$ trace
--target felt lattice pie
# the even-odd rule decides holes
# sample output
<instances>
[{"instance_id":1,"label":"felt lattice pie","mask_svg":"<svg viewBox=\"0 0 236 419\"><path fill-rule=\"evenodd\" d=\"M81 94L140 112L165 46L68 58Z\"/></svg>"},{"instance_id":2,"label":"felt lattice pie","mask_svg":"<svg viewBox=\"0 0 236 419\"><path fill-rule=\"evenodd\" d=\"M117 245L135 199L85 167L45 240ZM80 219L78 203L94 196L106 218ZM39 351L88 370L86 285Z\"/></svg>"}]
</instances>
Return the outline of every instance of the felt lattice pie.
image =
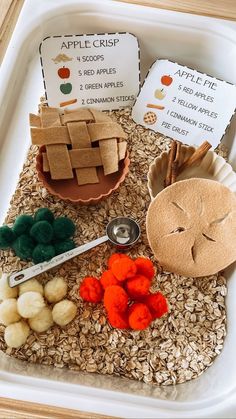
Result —
<instances>
[{"instance_id":1,"label":"felt lattice pie","mask_svg":"<svg viewBox=\"0 0 236 419\"><path fill-rule=\"evenodd\" d=\"M72 179L75 174L79 185L98 183L97 166L103 166L105 176L118 171L119 167L119 161L125 158L127 145L126 141L124 141L127 137L120 125L112 120L109 116L99 111L90 109L81 108L73 111L67 110L62 114L58 108L42 107L39 115L30 114L31 136L32 144L40 146L46 146L46 153L43 153L43 172L50 172L51 179L55 180L66 179Z\"/></svg>"},{"instance_id":2,"label":"felt lattice pie","mask_svg":"<svg viewBox=\"0 0 236 419\"><path fill-rule=\"evenodd\" d=\"M188 276L196 277L214 274L225 268L236 260L236 196L230 189L218 182L206 179L193 179L176 182L160 192L150 205L147 216L147 232L149 243L156 257L164 270Z\"/></svg>"}]
</instances>

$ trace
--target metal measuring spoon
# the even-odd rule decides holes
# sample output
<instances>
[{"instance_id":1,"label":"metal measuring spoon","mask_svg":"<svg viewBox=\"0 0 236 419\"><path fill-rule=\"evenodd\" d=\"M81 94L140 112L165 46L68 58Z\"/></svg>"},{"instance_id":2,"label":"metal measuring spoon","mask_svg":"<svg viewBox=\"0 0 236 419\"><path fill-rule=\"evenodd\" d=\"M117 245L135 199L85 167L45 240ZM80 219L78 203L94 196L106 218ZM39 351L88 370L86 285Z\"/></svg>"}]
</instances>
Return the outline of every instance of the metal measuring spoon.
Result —
<instances>
[{"instance_id":1,"label":"metal measuring spoon","mask_svg":"<svg viewBox=\"0 0 236 419\"><path fill-rule=\"evenodd\" d=\"M37 264L18 272L12 274L8 276L8 282L10 287L14 287L23 283L30 279L59 265L70 259L83 253L107 241L111 243L119 249L127 249L136 243L140 236L140 228L136 221L127 217L117 217L109 222L106 228L106 235L61 254L56 256L49 261Z\"/></svg>"}]
</instances>

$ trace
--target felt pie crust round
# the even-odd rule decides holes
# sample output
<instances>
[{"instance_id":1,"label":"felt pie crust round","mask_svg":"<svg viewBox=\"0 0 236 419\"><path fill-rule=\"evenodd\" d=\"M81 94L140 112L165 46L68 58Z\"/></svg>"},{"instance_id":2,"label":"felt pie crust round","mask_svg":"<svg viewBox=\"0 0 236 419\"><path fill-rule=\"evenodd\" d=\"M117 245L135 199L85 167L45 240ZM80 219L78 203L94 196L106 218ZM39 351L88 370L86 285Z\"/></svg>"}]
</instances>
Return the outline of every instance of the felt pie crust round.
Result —
<instances>
[{"instance_id":1,"label":"felt pie crust round","mask_svg":"<svg viewBox=\"0 0 236 419\"><path fill-rule=\"evenodd\" d=\"M152 202L148 210L146 222L148 241L155 256L165 271L172 272L186 276L198 277L211 275L221 271L236 260L236 196L232 191L218 182L206 179L194 178L177 182L160 192Z\"/></svg>"},{"instance_id":2,"label":"felt pie crust round","mask_svg":"<svg viewBox=\"0 0 236 419\"><path fill-rule=\"evenodd\" d=\"M46 189L52 194L63 200L65 200L82 205L89 205L96 204L110 195L116 190L124 180L129 170L130 160L127 152L125 159L119 161L119 170L116 172L105 176L102 167L97 168L99 183L94 184L78 185L76 178L63 180L52 180L49 172L43 172L43 160L42 153L45 152L45 145L39 148L39 152L36 158L36 168L39 180L41 180Z\"/></svg>"}]
</instances>

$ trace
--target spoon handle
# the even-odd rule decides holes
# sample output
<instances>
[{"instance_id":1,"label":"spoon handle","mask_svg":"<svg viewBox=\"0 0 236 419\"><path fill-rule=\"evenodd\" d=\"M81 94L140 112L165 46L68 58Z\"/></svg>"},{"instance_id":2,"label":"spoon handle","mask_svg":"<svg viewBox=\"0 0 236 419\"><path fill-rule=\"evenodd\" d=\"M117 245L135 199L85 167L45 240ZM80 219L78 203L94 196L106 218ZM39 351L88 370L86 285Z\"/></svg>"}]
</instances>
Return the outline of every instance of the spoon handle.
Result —
<instances>
[{"instance_id":1,"label":"spoon handle","mask_svg":"<svg viewBox=\"0 0 236 419\"><path fill-rule=\"evenodd\" d=\"M32 266L21 271L11 274L8 278L9 286L12 288L20 284L25 282L30 279L59 265L70 259L83 253L109 240L107 235L106 235L99 238L70 250L66 252L56 256L49 261L40 263Z\"/></svg>"}]
</instances>

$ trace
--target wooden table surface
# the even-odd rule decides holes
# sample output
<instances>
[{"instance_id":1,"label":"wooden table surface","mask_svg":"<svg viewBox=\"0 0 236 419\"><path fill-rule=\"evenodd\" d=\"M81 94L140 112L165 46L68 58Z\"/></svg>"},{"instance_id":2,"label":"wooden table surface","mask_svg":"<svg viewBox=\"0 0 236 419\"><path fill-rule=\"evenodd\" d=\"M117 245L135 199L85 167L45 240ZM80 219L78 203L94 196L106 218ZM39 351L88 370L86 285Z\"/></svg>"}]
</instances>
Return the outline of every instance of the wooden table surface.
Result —
<instances>
[{"instance_id":1,"label":"wooden table surface","mask_svg":"<svg viewBox=\"0 0 236 419\"><path fill-rule=\"evenodd\" d=\"M68 409L57 408L50 406L3 398L0 398L0 419L13 419L17 418L26 419L34 418L39 419L52 419L94 419L111 418L111 417L89 413L86 413ZM227 19L236 21L236 0L149 0L118 0L127 3L137 4L182 12L216 17L223 19ZM0 0L0 64L3 58L23 4L25 0Z\"/></svg>"}]
</instances>

